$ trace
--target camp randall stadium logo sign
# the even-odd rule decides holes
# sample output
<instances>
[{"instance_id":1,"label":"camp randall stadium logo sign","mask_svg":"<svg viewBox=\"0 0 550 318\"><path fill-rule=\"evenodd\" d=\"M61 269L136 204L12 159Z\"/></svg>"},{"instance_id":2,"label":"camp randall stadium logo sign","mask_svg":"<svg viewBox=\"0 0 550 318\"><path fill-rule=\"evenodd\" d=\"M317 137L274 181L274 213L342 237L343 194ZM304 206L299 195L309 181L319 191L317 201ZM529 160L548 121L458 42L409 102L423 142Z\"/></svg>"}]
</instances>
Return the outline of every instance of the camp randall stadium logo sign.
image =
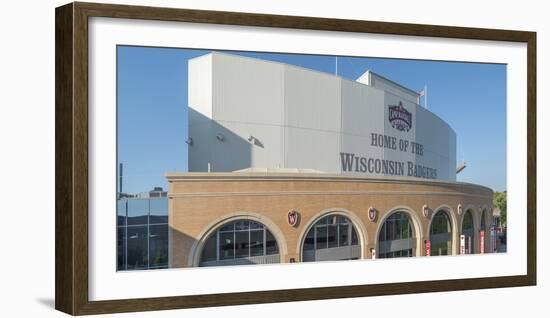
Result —
<instances>
[{"instance_id":1,"label":"camp randall stadium logo sign","mask_svg":"<svg viewBox=\"0 0 550 318\"><path fill-rule=\"evenodd\" d=\"M393 128L397 129L401 131L405 131L408 132L412 127L412 114L408 111L404 107L401 101L396 105L388 105L389 107L388 115L388 119Z\"/></svg>"}]
</instances>

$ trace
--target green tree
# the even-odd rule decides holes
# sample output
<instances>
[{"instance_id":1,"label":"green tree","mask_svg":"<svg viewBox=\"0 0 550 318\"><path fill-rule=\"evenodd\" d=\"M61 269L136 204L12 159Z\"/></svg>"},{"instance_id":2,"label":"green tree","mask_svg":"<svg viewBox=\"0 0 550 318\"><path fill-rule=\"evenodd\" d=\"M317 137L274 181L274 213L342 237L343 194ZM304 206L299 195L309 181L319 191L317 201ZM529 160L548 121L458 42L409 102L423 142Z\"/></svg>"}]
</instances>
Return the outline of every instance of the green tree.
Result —
<instances>
[{"instance_id":1,"label":"green tree","mask_svg":"<svg viewBox=\"0 0 550 318\"><path fill-rule=\"evenodd\" d=\"M501 212L500 216L501 222L505 227L506 225L506 221L507 209L506 211L507 205L507 196L506 191L502 191L504 192L494 192L493 201L493 206L499 208Z\"/></svg>"}]
</instances>

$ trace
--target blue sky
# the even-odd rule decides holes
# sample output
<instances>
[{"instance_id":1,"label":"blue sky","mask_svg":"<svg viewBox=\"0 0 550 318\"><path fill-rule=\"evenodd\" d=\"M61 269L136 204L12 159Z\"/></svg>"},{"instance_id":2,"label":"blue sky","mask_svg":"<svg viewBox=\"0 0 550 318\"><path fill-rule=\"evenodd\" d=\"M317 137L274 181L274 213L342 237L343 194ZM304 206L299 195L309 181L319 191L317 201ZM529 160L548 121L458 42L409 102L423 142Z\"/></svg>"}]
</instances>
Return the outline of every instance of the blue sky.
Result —
<instances>
[{"instance_id":1,"label":"blue sky","mask_svg":"<svg viewBox=\"0 0 550 318\"><path fill-rule=\"evenodd\" d=\"M117 131L118 161L124 164L123 192L132 193L147 191L155 186L168 187L164 176L167 171L186 171L187 165L187 60L210 52L212 50L201 50L118 46L117 52ZM500 64L465 63L373 58L338 57L338 75L354 80L368 69L419 92L426 84L428 89L428 108L448 123L455 130L457 137L457 161L462 161L463 155L469 166L457 176L457 180L484 185L498 191L506 190L506 66ZM227 51L230 53L277 61L335 74L335 57L327 56Z\"/></svg>"}]
</instances>

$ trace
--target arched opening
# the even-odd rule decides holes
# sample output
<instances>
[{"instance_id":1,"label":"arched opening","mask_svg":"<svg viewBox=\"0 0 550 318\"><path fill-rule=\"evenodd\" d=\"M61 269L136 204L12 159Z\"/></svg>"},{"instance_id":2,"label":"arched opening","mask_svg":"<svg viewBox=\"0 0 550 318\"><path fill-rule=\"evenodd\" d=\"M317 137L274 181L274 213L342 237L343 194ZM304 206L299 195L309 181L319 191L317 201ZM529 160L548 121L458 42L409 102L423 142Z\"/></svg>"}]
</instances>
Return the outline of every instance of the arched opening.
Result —
<instances>
[{"instance_id":1,"label":"arched opening","mask_svg":"<svg viewBox=\"0 0 550 318\"><path fill-rule=\"evenodd\" d=\"M333 214L322 217L312 225L304 239L303 245L302 258L302 262L321 261L330 261L359 259L361 256L361 248L357 231L350 219L342 215Z\"/></svg>"},{"instance_id":2,"label":"arched opening","mask_svg":"<svg viewBox=\"0 0 550 318\"><path fill-rule=\"evenodd\" d=\"M430 256L435 256L450 255L452 252L452 228L451 221L448 214L444 210L439 210L434 216L431 223L430 228L430 239L431 247Z\"/></svg>"},{"instance_id":3,"label":"arched opening","mask_svg":"<svg viewBox=\"0 0 550 318\"><path fill-rule=\"evenodd\" d=\"M402 211L398 211L389 216L384 222L378 236L378 258L410 257L415 256L417 244L413 223L408 213Z\"/></svg>"},{"instance_id":4,"label":"arched opening","mask_svg":"<svg viewBox=\"0 0 550 318\"><path fill-rule=\"evenodd\" d=\"M489 225L486 219L487 215L486 211L484 208L481 215L479 234L480 240L480 253L486 253L491 250L488 244L491 241L489 240L490 232Z\"/></svg>"},{"instance_id":5,"label":"arched opening","mask_svg":"<svg viewBox=\"0 0 550 318\"><path fill-rule=\"evenodd\" d=\"M467 210L464 215L462 223L461 233L464 237L464 254L474 254L474 221L473 216L471 210Z\"/></svg>"},{"instance_id":6,"label":"arched opening","mask_svg":"<svg viewBox=\"0 0 550 318\"><path fill-rule=\"evenodd\" d=\"M238 219L223 225L213 232L204 243L202 250L199 266L249 265L258 264L280 263L279 246L274 236L268 228L262 223L250 220L242 219Z\"/></svg>"}]
</instances>

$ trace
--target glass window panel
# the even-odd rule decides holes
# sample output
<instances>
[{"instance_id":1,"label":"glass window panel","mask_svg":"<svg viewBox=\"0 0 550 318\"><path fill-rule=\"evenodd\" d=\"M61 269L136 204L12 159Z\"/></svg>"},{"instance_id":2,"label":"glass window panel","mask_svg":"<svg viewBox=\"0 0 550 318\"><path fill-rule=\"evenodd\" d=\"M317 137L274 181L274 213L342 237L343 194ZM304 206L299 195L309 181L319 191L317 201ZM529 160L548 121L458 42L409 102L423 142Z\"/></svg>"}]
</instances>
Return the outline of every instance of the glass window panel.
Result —
<instances>
[{"instance_id":1,"label":"glass window panel","mask_svg":"<svg viewBox=\"0 0 550 318\"><path fill-rule=\"evenodd\" d=\"M317 226L316 229L316 234L317 238L316 247L318 249L322 249L327 248L327 227L325 226Z\"/></svg>"},{"instance_id":2,"label":"glass window panel","mask_svg":"<svg viewBox=\"0 0 550 318\"><path fill-rule=\"evenodd\" d=\"M431 257L432 256L439 256L448 255L448 248L449 246L447 242L442 242L440 243L432 244L430 252Z\"/></svg>"},{"instance_id":3,"label":"glass window panel","mask_svg":"<svg viewBox=\"0 0 550 318\"><path fill-rule=\"evenodd\" d=\"M149 249L150 247L149 256L150 260L149 261L150 267L168 267L168 225L151 225L149 229Z\"/></svg>"},{"instance_id":4,"label":"glass window panel","mask_svg":"<svg viewBox=\"0 0 550 318\"><path fill-rule=\"evenodd\" d=\"M217 233L212 234L205 243L203 249L201 257L201 261L213 261L217 260Z\"/></svg>"},{"instance_id":5,"label":"glass window panel","mask_svg":"<svg viewBox=\"0 0 550 318\"><path fill-rule=\"evenodd\" d=\"M405 237L405 231L406 231L408 227L400 218L397 222L396 220L396 239L401 239Z\"/></svg>"},{"instance_id":6,"label":"glass window panel","mask_svg":"<svg viewBox=\"0 0 550 318\"><path fill-rule=\"evenodd\" d=\"M252 230L250 233L250 255L253 256L257 256L264 255L264 230Z\"/></svg>"},{"instance_id":7,"label":"glass window panel","mask_svg":"<svg viewBox=\"0 0 550 318\"><path fill-rule=\"evenodd\" d=\"M150 224L167 224L168 222L168 216L156 215L150 215Z\"/></svg>"},{"instance_id":8,"label":"glass window panel","mask_svg":"<svg viewBox=\"0 0 550 318\"><path fill-rule=\"evenodd\" d=\"M395 224L395 228L396 230L394 239L400 239L404 238L405 232L407 228L406 224L403 223L402 220L396 220Z\"/></svg>"},{"instance_id":9,"label":"glass window panel","mask_svg":"<svg viewBox=\"0 0 550 318\"><path fill-rule=\"evenodd\" d=\"M430 232L431 234L435 234L440 233L440 229L439 214L438 214L433 218L431 227Z\"/></svg>"},{"instance_id":10,"label":"glass window panel","mask_svg":"<svg viewBox=\"0 0 550 318\"><path fill-rule=\"evenodd\" d=\"M220 237L219 242L219 246L220 250L219 251L220 259L233 259L234 257L234 232L220 232L219 237Z\"/></svg>"},{"instance_id":11,"label":"glass window panel","mask_svg":"<svg viewBox=\"0 0 550 318\"><path fill-rule=\"evenodd\" d=\"M270 231L266 229L265 231L266 237L266 243L265 241L266 247L266 253L267 255L278 254L279 252L277 242L273 235Z\"/></svg>"},{"instance_id":12,"label":"glass window panel","mask_svg":"<svg viewBox=\"0 0 550 318\"><path fill-rule=\"evenodd\" d=\"M148 223L149 199L128 199L128 225L144 225Z\"/></svg>"},{"instance_id":13,"label":"glass window panel","mask_svg":"<svg viewBox=\"0 0 550 318\"><path fill-rule=\"evenodd\" d=\"M386 236L386 240L393 240L397 238L397 225L395 220L390 220L386 225L387 231Z\"/></svg>"},{"instance_id":14,"label":"glass window panel","mask_svg":"<svg viewBox=\"0 0 550 318\"><path fill-rule=\"evenodd\" d=\"M382 228L379 235L379 241L387 241L388 239L388 221L386 221L382 226ZM380 255L382 255L381 253Z\"/></svg>"},{"instance_id":15,"label":"glass window panel","mask_svg":"<svg viewBox=\"0 0 550 318\"><path fill-rule=\"evenodd\" d=\"M316 225L320 225L327 224L328 217L324 217L320 219L316 224Z\"/></svg>"},{"instance_id":16,"label":"glass window panel","mask_svg":"<svg viewBox=\"0 0 550 318\"><path fill-rule=\"evenodd\" d=\"M409 238L413 236L412 226L410 221L408 215L398 212L387 218L382 227L381 231L379 235L379 240L381 241L396 240Z\"/></svg>"},{"instance_id":17,"label":"glass window panel","mask_svg":"<svg viewBox=\"0 0 550 318\"><path fill-rule=\"evenodd\" d=\"M343 216L339 216L341 215L337 216L337 223L340 224L347 224L348 222L347 218Z\"/></svg>"},{"instance_id":18,"label":"glass window panel","mask_svg":"<svg viewBox=\"0 0 550 318\"><path fill-rule=\"evenodd\" d=\"M168 223L168 198L164 197L162 198L158 198L150 199L150 224L161 223Z\"/></svg>"},{"instance_id":19,"label":"glass window panel","mask_svg":"<svg viewBox=\"0 0 550 318\"><path fill-rule=\"evenodd\" d=\"M451 232L450 227L450 221L448 216L445 212L441 211L434 216L434 217L430 231L431 234L434 234L447 233Z\"/></svg>"},{"instance_id":20,"label":"glass window panel","mask_svg":"<svg viewBox=\"0 0 550 318\"><path fill-rule=\"evenodd\" d=\"M240 257L248 257L249 255L249 231L237 231L239 232L235 232L236 241L235 242L235 257L239 258Z\"/></svg>"},{"instance_id":21,"label":"glass window panel","mask_svg":"<svg viewBox=\"0 0 550 318\"><path fill-rule=\"evenodd\" d=\"M339 227L339 246L345 246L349 245L349 225L344 224L340 224Z\"/></svg>"},{"instance_id":22,"label":"glass window panel","mask_svg":"<svg viewBox=\"0 0 550 318\"><path fill-rule=\"evenodd\" d=\"M125 251L126 241L126 228L124 227L117 227L117 270L125 270L126 268L126 255Z\"/></svg>"},{"instance_id":23,"label":"glass window panel","mask_svg":"<svg viewBox=\"0 0 550 318\"><path fill-rule=\"evenodd\" d=\"M405 227L401 219L399 219L394 222L395 226L395 235L394 239L401 239L404 237L402 236L405 229Z\"/></svg>"},{"instance_id":24,"label":"glass window panel","mask_svg":"<svg viewBox=\"0 0 550 318\"><path fill-rule=\"evenodd\" d=\"M122 225L126 225L126 204L127 200L125 199L120 199L118 200L117 201L117 225L121 226Z\"/></svg>"},{"instance_id":25,"label":"glass window panel","mask_svg":"<svg viewBox=\"0 0 550 318\"><path fill-rule=\"evenodd\" d=\"M338 246L337 237L337 225L328 225L327 230L327 236L328 246L329 248L336 247Z\"/></svg>"},{"instance_id":26,"label":"glass window panel","mask_svg":"<svg viewBox=\"0 0 550 318\"><path fill-rule=\"evenodd\" d=\"M379 234L379 241L386 241L387 239L387 222L385 222L382 226L382 227Z\"/></svg>"},{"instance_id":27,"label":"glass window panel","mask_svg":"<svg viewBox=\"0 0 550 318\"><path fill-rule=\"evenodd\" d=\"M262 224L258 222L250 221L249 223L250 229L263 229L263 224Z\"/></svg>"},{"instance_id":28,"label":"glass window panel","mask_svg":"<svg viewBox=\"0 0 550 318\"><path fill-rule=\"evenodd\" d=\"M245 220L241 220L243 221L239 221L235 222L235 230L237 231L248 230L249 228L249 221Z\"/></svg>"},{"instance_id":29,"label":"glass window panel","mask_svg":"<svg viewBox=\"0 0 550 318\"><path fill-rule=\"evenodd\" d=\"M379 258L388 258L407 257L411 257L413 256L412 251L412 249L409 249L405 250L397 251L393 252L383 253L379 255Z\"/></svg>"},{"instance_id":30,"label":"glass window panel","mask_svg":"<svg viewBox=\"0 0 550 318\"><path fill-rule=\"evenodd\" d=\"M305 239L304 244L304 250L313 250L314 248L314 243L315 227L314 227L310 229Z\"/></svg>"},{"instance_id":31,"label":"glass window panel","mask_svg":"<svg viewBox=\"0 0 550 318\"><path fill-rule=\"evenodd\" d=\"M400 221L401 232L400 235L400 239L404 239L412 237L411 236L411 228L408 219L406 219Z\"/></svg>"},{"instance_id":32,"label":"glass window panel","mask_svg":"<svg viewBox=\"0 0 550 318\"><path fill-rule=\"evenodd\" d=\"M438 218L434 218L431 224L430 233L431 234L438 234L443 233L442 228L442 227L441 223L440 223Z\"/></svg>"},{"instance_id":33,"label":"glass window panel","mask_svg":"<svg viewBox=\"0 0 550 318\"><path fill-rule=\"evenodd\" d=\"M232 232L234 231L235 223L233 222L228 224L227 224L221 227L219 231L222 232Z\"/></svg>"},{"instance_id":34,"label":"glass window panel","mask_svg":"<svg viewBox=\"0 0 550 318\"><path fill-rule=\"evenodd\" d=\"M147 230L147 226L133 226L127 228L127 253L128 269L140 269L148 267L148 261Z\"/></svg>"},{"instance_id":35,"label":"glass window panel","mask_svg":"<svg viewBox=\"0 0 550 318\"><path fill-rule=\"evenodd\" d=\"M352 233L351 240L351 245L357 245L359 244L358 240L358 236L356 231L354 227L352 227L351 232L352 232L351 235Z\"/></svg>"},{"instance_id":36,"label":"glass window panel","mask_svg":"<svg viewBox=\"0 0 550 318\"><path fill-rule=\"evenodd\" d=\"M463 224L462 225L463 230L472 229L473 229L473 220L471 212L468 210L464 216Z\"/></svg>"}]
</instances>

